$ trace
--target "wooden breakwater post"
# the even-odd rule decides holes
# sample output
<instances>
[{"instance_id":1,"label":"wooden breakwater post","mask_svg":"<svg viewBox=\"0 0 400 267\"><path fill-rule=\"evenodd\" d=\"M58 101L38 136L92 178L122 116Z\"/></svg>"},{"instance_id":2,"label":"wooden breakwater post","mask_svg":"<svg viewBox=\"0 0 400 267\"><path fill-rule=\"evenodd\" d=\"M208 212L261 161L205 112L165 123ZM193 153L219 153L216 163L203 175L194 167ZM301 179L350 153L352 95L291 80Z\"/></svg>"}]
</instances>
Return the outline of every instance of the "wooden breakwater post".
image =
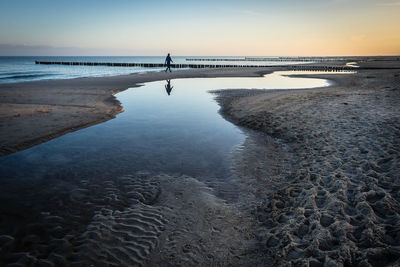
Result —
<instances>
[{"instance_id":1,"label":"wooden breakwater post","mask_svg":"<svg viewBox=\"0 0 400 267\"><path fill-rule=\"evenodd\" d=\"M299 65L290 65L292 66L288 66L289 70L298 71L312 71L331 72L339 72L354 71L360 69L348 66L317 66L309 65L311 66Z\"/></svg>"},{"instance_id":2,"label":"wooden breakwater post","mask_svg":"<svg viewBox=\"0 0 400 267\"><path fill-rule=\"evenodd\" d=\"M355 70L355 68L348 66L325 66L303 65L290 65L272 66L268 65L234 64L171 64L171 68L282 68L291 70L304 71L316 71L339 72L344 71ZM123 63L101 62L74 62L52 61L35 61L35 64L54 65L69 65L76 66L74 65L85 66L99 66L122 67L133 67L156 68L163 68L167 66L162 63Z\"/></svg>"},{"instance_id":3,"label":"wooden breakwater post","mask_svg":"<svg viewBox=\"0 0 400 267\"><path fill-rule=\"evenodd\" d=\"M91 66L101 66L122 67L145 67L149 68L160 67L165 67L165 64L159 63L124 63L102 62L73 62L53 61L35 61L35 64L54 65L70 65ZM173 64L175 68L187 68L187 64Z\"/></svg>"},{"instance_id":4,"label":"wooden breakwater post","mask_svg":"<svg viewBox=\"0 0 400 267\"><path fill-rule=\"evenodd\" d=\"M334 57L246 57L242 58L187 58L184 60L189 61L234 61L238 62L242 61L255 62L318 62L341 61L354 61L356 60L352 58Z\"/></svg>"},{"instance_id":5,"label":"wooden breakwater post","mask_svg":"<svg viewBox=\"0 0 400 267\"><path fill-rule=\"evenodd\" d=\"M160 63L123 63L101 62L73 62L53 61L35 61L35 64L54 65L69 65L92 66L100 66L123 67L134 67L155 68L162 68L166 67L166 64ZM234 67L251 67L253 66L233 65L229 65L207 64L182 64L171 64L171 68L211 68Z\"/></svg>"}]
</instances>

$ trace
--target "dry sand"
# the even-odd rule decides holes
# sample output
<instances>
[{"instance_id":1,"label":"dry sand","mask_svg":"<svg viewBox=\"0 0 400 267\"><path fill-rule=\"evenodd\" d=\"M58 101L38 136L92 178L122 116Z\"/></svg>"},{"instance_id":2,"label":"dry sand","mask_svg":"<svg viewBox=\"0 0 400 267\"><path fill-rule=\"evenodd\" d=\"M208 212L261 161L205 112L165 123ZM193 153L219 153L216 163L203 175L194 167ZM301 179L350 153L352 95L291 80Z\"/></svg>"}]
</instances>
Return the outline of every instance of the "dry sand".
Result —
<instances>
[{"instance_id":1,"label":"dry sand","mask_svg":"<svg viewBox=\"0 0 400 267\"><path fill-rule=\"evenodd\" d=\"M400 83L400 70L367 70L354 75L317 75L335 81L336 85L324 89L263 91L257 90L225 90L217 92L217 99L221 106L221 114L231 121L242 126L248 137L243 145L234 152L233 173L228 185L236 184L237 201L232 202L219 198L216 190L192 177L153 173L146 171L103 179L92 177L77 180L76 184L70 186L71 177L58 177L57 188L48 188L44 181L40 192L21 192L19 187L14 190L26 198L24 208L28 214L16 217L15 221L0 221L0 262L23 265L56 266L132 266L136 265L187 266L237 265L246 266L395 266L400 264L400 195L399 191ZM141 75L4 85L0 88L3 103L14 104L9 85L22 92L42 88L47 92L63 90L72 102L97 104L98 118L85 119L84 123L95 123L109 118L121 109L117 102L107 102L112 93L145 81L151 77L155 80L171 77L188 77L237 76L256 76L271 69L234 70L194 70L140 77ZM43 101L31 101L32 106L14 127L23 127L24 118L52 115L41 110L45 97L31 93ZM29 199L42 199L45 210L40 205L30 206ZM67 110L62 110L65 121L76 122ZM64 97L52 95L47 101L54 103ZM3 118L11 124L13 118L6 114ZM90 97L80 92L86 90L91 92ZM104 117L104 111L109 111L109 117ZM42 197L51 192L51 198ZM78 108L75 112L88 112Z\"/></svg>"}]
</instances>

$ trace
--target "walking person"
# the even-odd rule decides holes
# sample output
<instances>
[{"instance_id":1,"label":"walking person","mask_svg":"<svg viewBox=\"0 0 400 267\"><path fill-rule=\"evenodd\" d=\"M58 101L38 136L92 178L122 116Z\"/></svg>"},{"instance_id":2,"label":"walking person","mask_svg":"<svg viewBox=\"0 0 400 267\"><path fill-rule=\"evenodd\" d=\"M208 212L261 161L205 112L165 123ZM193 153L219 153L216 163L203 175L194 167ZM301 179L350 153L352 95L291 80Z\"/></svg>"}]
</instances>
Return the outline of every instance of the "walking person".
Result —
<instances>
[{"instance_id":1,"label":"walking person","mask_svg":"<svg viewBox=\"0 0 400 267\"><path fill-rule=\"evenodd\" d=\"M171 73L171 71L170 66L171 68L171 62L173 62L172 57L171 59L170 54L169 52L165 60L165 65L166 63L167 67L165 71L166 73L168 69Z\"/></svg>"}]
</instances>

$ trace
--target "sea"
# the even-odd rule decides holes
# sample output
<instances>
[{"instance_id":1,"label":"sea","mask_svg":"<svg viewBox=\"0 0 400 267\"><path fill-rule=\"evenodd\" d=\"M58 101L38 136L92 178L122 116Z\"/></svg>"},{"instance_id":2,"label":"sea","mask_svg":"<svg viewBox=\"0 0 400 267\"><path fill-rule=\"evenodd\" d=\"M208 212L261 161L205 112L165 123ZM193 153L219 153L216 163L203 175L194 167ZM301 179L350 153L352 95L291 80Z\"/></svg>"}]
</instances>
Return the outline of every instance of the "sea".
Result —
<instances>
[{"instance_id":1,"label":"sea","mask_svg":"<svg viewBox=\"0 0 400 267\"><path fill-rule=\"evenodd\" d=\"M123 75L135 73L142 73L150 71L162 71L163 68L124 67L100 66L80 66L58 65L45 65L35 64L35 61L51 61L96 62L131 63L163 63L166 56L126 56L122 57L110 56L105 57L101 56L92 56L88 57L84 56L16 56L9 57L4 55L0 59L0 83L11 83L59 79L67 79L85 77L97 77ZM181 64L222 64L226 65L235 64L240 64L244 65L248 64L264 66L269 66L305 63L303 62L276 62L274 57L270 57L271 61L265 60L265 56L262 61L243 61L244 57L216 57L172 56L174 63ZM229 59L229 61L204 61L200 59L210 59ZM199 59L199 60L192 60L188 61L187 59ZM237 61L234 59L240 59Z\"/></svg>"}]
</instances>

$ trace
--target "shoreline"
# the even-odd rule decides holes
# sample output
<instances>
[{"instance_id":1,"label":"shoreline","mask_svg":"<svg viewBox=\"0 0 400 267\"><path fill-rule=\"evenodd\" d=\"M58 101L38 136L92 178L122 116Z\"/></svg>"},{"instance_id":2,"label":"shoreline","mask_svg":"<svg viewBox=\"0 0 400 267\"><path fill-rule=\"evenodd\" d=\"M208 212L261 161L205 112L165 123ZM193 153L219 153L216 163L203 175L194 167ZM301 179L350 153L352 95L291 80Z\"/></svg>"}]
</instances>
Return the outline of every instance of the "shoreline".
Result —
<instances>
[{"instance_id":1,"label":"shoreline","mask_svg":"<svg viewBox=\"0 0 400 267\"><path fill-rule=\"evenodd\" d=\"M353 266L394 266L400 264L400 203L398 177L400 162L400 70L366 70L353 75L327 74L303 75L334 80L336 85L321 88L288 90L230 89L214 91L223 117L242 128L246 136L244 143L232 152L232 173L228 182L235 185L236 201L230 202L217 196L214 186L184 174L152 173L151 169L115 176L76 172L72 169L51 178L52 182L46 179L25 183L4 181L2 197L11 204L3 207L3 227L8 230L1 235L2 254L0 260L11 263L15 261L54 263L61 265L70 263L89 264L102 264L107 261L125 265L189 264L226 265ZM22 104L29 107L19 121L21 128L24 121L38 127L31 118L42 119L57 126L59 122L77 115L85 120L105 117L103 111L120 104L111 94L117 89L132 83L132 76L81 81L41 83L21 88L36 100ZM217 70L194 70L189 73L185 71L176 76L215 75ZM254 73L221 70L220 75L262 76L264 70ZM51 112L41 112L40 108L53 107ZM24 217L9 215L15 209ZM18 95L9 91L8 100ZM85 117L97 110L96 117Z\"/></svg>"},{"instance_id":2,"label":"shoreline","mask_svg":"<svg viewBox=\"0 0 400 267\"><path fill-rule=\"evenodd\" d=\"M263 136L254 136L246 141L234 164L237 175L243 181L244 209L249 209L257 224L252 230L258 245L251 256L263 262L266 258L278 265L387 266L397 266L400 262L400 229L398 225L400 214L400 196L397 189L400 160L399 138L400 134L400 71L386 70L365 70L353 75L335 75L336 85L320 89L290 91L242 90L223 90L215 92L221 108L220 113L228 120L237 125L263 133ZM332 79L329 74L306 76Z\"/></svg>"},{"instance_id":3,"label":"shoreline","mask_svg":"<svg viewBox=\"0 0 400 267\"><path fill-rule=\"evenodd\" d=\"M68 133L110 120L124 110L114 95L129 88L139 87L144 83L169 79L186 78L242 77L259 77L272 72L277 68L259 68L249 69L227 68L225 69L196 69L177 71L171 73L159 72L150 72L137 74L101 77L78 78L70 79L38 81L18 83L0 84L0 128L6 130L0 132L0 157L37 145Z\"/></svg>"},{"instance_id":4,"label":"shoreline","mask_svg":"<svg viewBox=\"0 0 400 267\"><path fill-rule=\"evenodd\" d=\"M252 68L194 69L184 70L178 70L171 73L157 72L136 73L127 75L110 76L38 81L16 83L0 84L0 129L8 129L0 132L0 156L11 154L45 142L71 132L98 124L114 118L124 110L114 95L129 88L139 87L144 83L168 79L234 77L260 77L272 72L289 70L289 68L280 66L270 66L272 67ZM372 66L381 68L398 66L397 62L387 62ZM329 65L343 66L346 62L329 62ZM335 84L336 75L328 75L329 79ZM363 62L362 67L372 67L370 62ZM319 75L305 75L307 77L324 78ZM320 63L309 64L319 67Z\"/></svg>"}]
</instances>

